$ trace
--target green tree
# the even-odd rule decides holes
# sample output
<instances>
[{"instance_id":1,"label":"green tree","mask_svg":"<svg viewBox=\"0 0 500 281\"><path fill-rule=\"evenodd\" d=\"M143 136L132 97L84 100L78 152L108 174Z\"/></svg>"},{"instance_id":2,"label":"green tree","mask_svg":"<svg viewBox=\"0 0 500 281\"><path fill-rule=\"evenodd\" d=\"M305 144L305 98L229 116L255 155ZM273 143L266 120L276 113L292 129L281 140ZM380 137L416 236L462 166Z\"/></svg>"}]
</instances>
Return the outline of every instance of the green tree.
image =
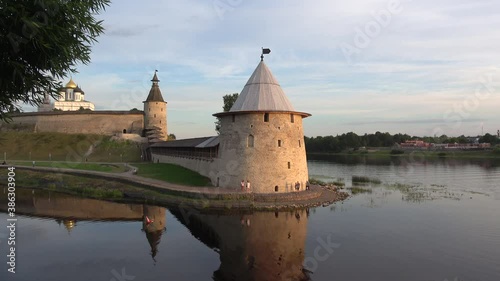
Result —
<instances>
[{"instance_id":1,"label":"green tree","mask_svg":"<svg viewBox=\"0 0 500 281\"><path fill-rule=\"evenodd\" d=\"M175 134L169 134L168 137L169 142L171 140L176 140L176 138Z\"/></svg>"},{"instance_id":2,"label":"green tree","mask_svg":"<svg viewBox=\"0 0 500 281\"><path fill-rule=\"evenodd\" d=\"M479 142L482 143L490 143L492 145L496 145L494 144L500 143L500 141L497 137L497 136L486 133L484 136L480 137Z\"/></svg>"},{"instance_id":3,"label":"green tree","mask_svg":"<svg viewBox=\"0 0 500 281\"><path fill-rule=\"evenodd\" d=\"M231 108L237 99L239 95L238 93L234 93L232 94L228 94L223 96L223 112L228 112ZM217 120L215 123L215 129L218 135L220 133L221 123L220 118L217 118Z\"/></svg>"},{"instance_id":4,"label":"green tree","mask_svg":"<svg viewBox=\"0 0 500 281\"><path fill-rule=\"evenodd\" d=\"M57 91L61 86L60 80L68 74L76 72L76 65L82 63L87 65L90 61L91 46L98 41L96 39L104 30L101 22L94 17L101 12L110 4L110 0L89 0L85 1L67 0L37 0L33 1L19 0L2 1L0 3L0 120L7 120L9 108L17 102L21 102L36 106L43 101L45 92L56 98Z\"/></svg>"}]
</instances>

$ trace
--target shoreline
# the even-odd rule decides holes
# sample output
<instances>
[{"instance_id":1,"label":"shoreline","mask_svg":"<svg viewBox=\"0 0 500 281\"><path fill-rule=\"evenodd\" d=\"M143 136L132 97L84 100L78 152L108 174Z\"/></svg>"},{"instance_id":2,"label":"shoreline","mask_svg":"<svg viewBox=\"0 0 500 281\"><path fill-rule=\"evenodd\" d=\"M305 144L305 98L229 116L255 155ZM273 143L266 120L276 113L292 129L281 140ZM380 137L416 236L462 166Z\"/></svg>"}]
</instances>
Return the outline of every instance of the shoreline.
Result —
<instances>
[{"instance_id":1,"label":"shoreline","mask_svg":"<svg viewBox=\"0 0 500 281\"><path fill-rule=\"evenodd\" d=\"M173 184L153 179L136 176L130 171L122 173L112 173L82 170L40 167L14 166L17 171L22 171L40 174L34 177L43 180L42 176L48 174L61 176L66 175L80 177L87 179L118 182L128 186L132 184L133 188L123 187L120 191L124 196L116 198L100 198L78 194L75 189L64 187L51 188L47 186L43 187L37 186L24 186L20 183L18 188L25 188L49 190L55 192L60 192L90 198L125 203L145 203L169 207L182 207L203 210L238 210L269 211L308 208L320 206L329 206L335 202L344 200L350 197L348 193L325 187L317 186L311 186L310 190L287 193L260 194L243 192L237 192L233 190L214 187L196 187ZM114 191L119 188L110 188Z\"/></svg>"},{"instance_id":2,"label":"shoreline","mask_svg":"<svg viewBox=\"0 0 500 281\"><path fill-rule=\"evenodd\" d=\"M500 159L500 154L496 154L494 150L482 151L439 151L417 150L404 150L404 154L391 154L389 150L378 150L380 151L366 152L339 152L335 153L331 152L308 152L307 155L310 156L351 156L388 157L398 157L402 158L407 157L412 157L412 154L416 153L424 157L428 157L434 159L436 158L447 159ZM445 153L444 155L440 155L440 153Z\"/></svg>"}]
</instances>

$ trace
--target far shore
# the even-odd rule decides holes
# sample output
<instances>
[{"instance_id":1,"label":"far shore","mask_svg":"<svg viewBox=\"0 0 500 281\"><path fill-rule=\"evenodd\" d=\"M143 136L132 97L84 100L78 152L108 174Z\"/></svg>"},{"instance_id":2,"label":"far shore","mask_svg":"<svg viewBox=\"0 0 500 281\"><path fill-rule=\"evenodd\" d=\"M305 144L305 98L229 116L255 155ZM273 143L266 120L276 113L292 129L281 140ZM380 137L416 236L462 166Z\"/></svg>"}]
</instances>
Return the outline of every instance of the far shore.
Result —
<instances>
[{"instance_id":1,"label":"far shore","mask_svg":"<svg viewBox=\"0 0 500 281\"><path fill-rule=\"evenodd\" d=\"M345 156L362 156L385 157L405 157L417 155L425 157L434 158L500 158L500 153L494 150L437 150L433 151L425 150L402 150L403 153L393 153L391 149L387 148L381 149L372 149L351 151L339 152L308 152L307 155L329 155L336 156L334 155Z\"/></svg>"}]
</instances>

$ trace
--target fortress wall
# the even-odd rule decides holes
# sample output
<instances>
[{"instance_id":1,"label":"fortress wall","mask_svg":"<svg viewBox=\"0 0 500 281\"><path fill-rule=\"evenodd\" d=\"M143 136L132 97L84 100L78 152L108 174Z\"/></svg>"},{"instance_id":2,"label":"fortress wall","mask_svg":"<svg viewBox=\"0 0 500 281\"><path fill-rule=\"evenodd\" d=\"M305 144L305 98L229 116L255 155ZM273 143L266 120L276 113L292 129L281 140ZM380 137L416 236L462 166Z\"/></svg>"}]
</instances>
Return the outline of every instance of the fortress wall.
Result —
<instances>
[{"instance_id":1,"label":"fortress wall","mask_svg":"<svg viewBox=\"0 0 500 281\"><path fill-rule=\"evenodd\" d=\"M13 127L17 127L26 130L32 130L36 132L49 132L72 133L97 134L110 135L120 133L125 129L127 133L142 134L144 121L144 117L142 112L114 111L95 111L93 112L51 112L29 113L14 115L10 124L6 126Z\"/></svg>"},{"instance_id":2,"label":"fortress wall","mask_svg":"<svg viewBox=\"0 0 500 281\"><path fill-rule=\"evenodd\" d=\"M294 120L292 124L290 113L277 113L269 112L269 122L264 122L264 113L236 114L234 123L231 115L223 116L221 120L220 147L220 165L216 168L228 182L221 187L239 187L241 180L250 180L252 191L262 193L275 193L275 186L278 186L278 192L290 192L295 191L295 182L300 182L300 190L304 190L308 176L308 172L302 125L302 117L294 114ZM253 146L250 142L253 135ZM277 145L279 140L282 146Z\"/></svg>"}]
</instances>

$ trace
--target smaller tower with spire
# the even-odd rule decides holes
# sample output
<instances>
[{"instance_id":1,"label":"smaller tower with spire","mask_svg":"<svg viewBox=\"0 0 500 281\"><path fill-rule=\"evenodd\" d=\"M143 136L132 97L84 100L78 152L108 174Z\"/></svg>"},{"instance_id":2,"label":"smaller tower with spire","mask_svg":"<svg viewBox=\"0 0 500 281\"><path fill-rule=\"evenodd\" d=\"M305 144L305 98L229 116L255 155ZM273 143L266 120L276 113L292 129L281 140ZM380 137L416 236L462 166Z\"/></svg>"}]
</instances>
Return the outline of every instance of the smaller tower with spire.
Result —
<instances>
[{"instance_id":1,"label":"smaller tower with spire","mask_svg":"<svg viewBox=\"0 0 500 281\"><path fill-rule=\"evenodd\" d=\"M160 80L158 79L157 75L157 71L156 69L154 75L152 79L152 85L149 94L147 98L144 102L144 124L145 134L151 142L165 141L168 139L167 124L167 107L166 109L167 102L165 102L163 98L158 84Z\"/></svg>"}]
</instances>

